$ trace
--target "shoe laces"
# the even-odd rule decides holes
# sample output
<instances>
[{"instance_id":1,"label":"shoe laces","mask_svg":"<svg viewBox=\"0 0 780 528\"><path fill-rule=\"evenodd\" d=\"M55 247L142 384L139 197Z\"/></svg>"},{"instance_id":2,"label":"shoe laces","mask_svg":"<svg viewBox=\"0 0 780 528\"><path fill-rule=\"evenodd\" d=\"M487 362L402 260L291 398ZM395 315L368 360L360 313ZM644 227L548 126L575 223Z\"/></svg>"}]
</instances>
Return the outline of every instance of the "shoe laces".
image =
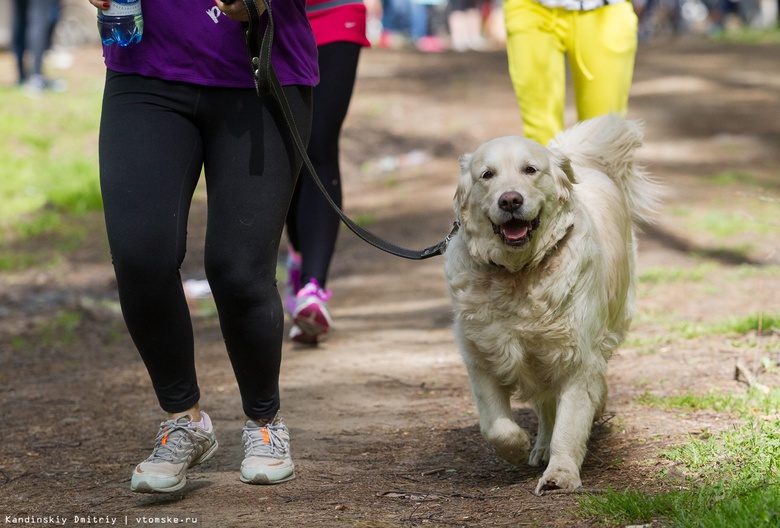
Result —
<instances>
[{"instance_id":1,"label":"shoe laces","mask_svg":"<svg viewBox=\"0 0 780 528\"><path fill-rule=\"evenodd\" d=\"M316 279L310 279L309 283L300 290L297 295L298 298L309 297L313 296L323 302L327 302L332 295L332 291L322 289Z\"/></svg>"},{"instance_id":2,"label":"shoe laces","mask_svg":"<svg viewBox=\"0 0 780 528\"><path fill-rule=\"evenodd\" d=\"M190 425L189 420L185 421L181 418L174 420L170 420L162 423L155 441L155 447L148 460L152 462L169 462L179 457L182 452L179 447L183 442L188 443L192 446L197 445L197 441Z\"/></svg>"},{"instance_id":3,"label":"shoe laces","mask_svg":"<svg viewBox=\"0 0 780 528\"><path fill-rule=\"evenodd\" d=\"M268 457L279 458L285 457L288 453L288 440L280 435L287 436L287 432L285 427L282 422L278 421L276 423L260 424L250 420L244 427L244 443L246 456Z\"/></svg>"}]
</instances>

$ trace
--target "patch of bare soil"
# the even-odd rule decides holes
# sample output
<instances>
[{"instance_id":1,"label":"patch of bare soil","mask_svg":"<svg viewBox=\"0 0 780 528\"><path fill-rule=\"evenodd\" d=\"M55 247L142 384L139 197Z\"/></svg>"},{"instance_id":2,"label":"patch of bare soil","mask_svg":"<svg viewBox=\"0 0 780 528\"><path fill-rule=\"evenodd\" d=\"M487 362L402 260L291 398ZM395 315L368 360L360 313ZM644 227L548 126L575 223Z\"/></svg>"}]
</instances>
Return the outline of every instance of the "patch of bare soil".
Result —
<instances>
[{"instance_id":1,"label":"patch of bare soil","mask_svg":"<svg viewBox=\"0 0 780 528\"><path fill-rule=\"evenodd\" d=\"M385 255L344 230L332 271L332 310L337 326L330 339L315 350L285 344L282 377L283 415L291 430L298 479L280 486L260 487L239 483L241 409L238 393L210 301L192 300L203 406L213 417L222 448L211 461L191 471L186 490L170 495L136 495L128 490L132 467L148 455L161 417L145 371L122 324L100 217L86 218L90 234L79 250L53 259L50 240L8 249L38 253L47 264L21 272L3 272L0 290L0 525L38 526L61 519L69 525L105 524L158 526L171 523L239 527L261 525L285 527L498 526L601 526L600 521L576 516L576 495L533 495L539 469L511 467L497 459L481 437L464 370L450 330L451 319L440 259L412 262ZM587 489L671 488L679 482L658 477L669 464L658 456L667 447L699 433L727 428L734 418L716 413L664 411L637 404L636 397L646 392L661 395L713 389L741 392L746 387L733 379L738 358L753 366L779 337L766 334L758 342L721 336L663 340L675 320L706 323L755 312L780 312L780 274L750 273L780 264L778 224L760 234L736 232L734 245L690 235L672 212L683 207L750 216L752 200L779 195L780 143L780 79L777 47L737 46L690 40L644 43L639 51L629 117L645 119L647 140L641 157L670 189L658 223L644 230L639 267L693 269L708 263L718 264L705 280L642 287L631 342L611 360L609 414L595 427L581 477ZM371 228L395 243L419 249L440 241L449 229L459 155L496 136L522 132L503 52L423 55L407 51L370 50L363 54L355 96L343 137L346 206L351 216L374 219ZM201 195L193 211L185 278L201 278L204 202ZM750 175L754 183L743 191L714 184L712 176L726 171ZM81 52L71 75L85 75L100 70L98 49ZM516 420L534 433L537 421L527 406L516 405ZM762 382L777 381L764 372Z\"/></svg>"}]
</instances>

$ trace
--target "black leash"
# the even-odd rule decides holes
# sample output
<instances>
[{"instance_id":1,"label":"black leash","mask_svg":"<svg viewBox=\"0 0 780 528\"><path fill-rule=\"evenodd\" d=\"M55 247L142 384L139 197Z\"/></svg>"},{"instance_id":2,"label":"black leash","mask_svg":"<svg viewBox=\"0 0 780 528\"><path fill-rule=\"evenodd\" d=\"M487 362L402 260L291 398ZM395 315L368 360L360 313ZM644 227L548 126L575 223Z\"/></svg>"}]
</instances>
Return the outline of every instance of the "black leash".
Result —
<instances>
[{"instance_id":1,"label":"black leash","mask_svg":"<svg viewBox=\"0 0 780 528\"><path fill-rule=\"evenodd\" d=\"M420 260L443 254L450 239L458 229L457 223L453 224L453 228L443 241L422 250L412 250L400 247L387 241L358 225L345 214L333 201L319 178L307 154L307 150L300 136L287 100L271 62L271 52L274 34L274 23L269 0L262 0L268 15L268 22L264 34L260 38L260 11L255 0L243 0L249 15L249 21L244 24L245 38L257 93L260 97L271 95L278 103L284 116L288 131L311 176L328 203L348 228L360 238L377 248L391 254L407 259ZM227 4L236 0L222 1Z\"/></svg>"}]
</instances>

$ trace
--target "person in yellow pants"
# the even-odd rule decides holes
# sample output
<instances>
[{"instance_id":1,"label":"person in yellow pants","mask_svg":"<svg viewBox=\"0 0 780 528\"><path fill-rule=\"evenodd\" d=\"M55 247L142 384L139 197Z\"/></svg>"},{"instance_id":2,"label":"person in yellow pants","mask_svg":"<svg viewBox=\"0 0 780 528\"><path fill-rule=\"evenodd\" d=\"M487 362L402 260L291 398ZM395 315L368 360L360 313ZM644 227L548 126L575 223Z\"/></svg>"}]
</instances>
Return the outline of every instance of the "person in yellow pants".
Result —
<instances>
[{"instance_id":1,"label":"person in yellow pants","mask_svg":"<svg viewBox=\"0 0 780 528\"><path fill-rule=\"evenodd\" d=\"M566 66L564 57L567 57L572 76L578 119L583 120L611 112L626 115L637 46L637 17L629 0L505 0L505 20L507 31L507 48L510 74L520 107L524 135L545 145L558 132L564 128L564 113L566 90Z\"/></svg>"}]
</instances>

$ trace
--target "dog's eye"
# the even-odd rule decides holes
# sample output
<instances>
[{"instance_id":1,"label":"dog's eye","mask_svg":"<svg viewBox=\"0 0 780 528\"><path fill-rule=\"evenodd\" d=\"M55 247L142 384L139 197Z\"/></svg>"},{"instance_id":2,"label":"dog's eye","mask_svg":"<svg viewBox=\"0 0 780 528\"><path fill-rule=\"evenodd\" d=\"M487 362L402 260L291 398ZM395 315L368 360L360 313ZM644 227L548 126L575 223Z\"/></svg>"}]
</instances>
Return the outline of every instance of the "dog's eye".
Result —
<instances>
[{"instance_id":1,"label":"dog's eye","mask_svg":"<svg viewBox=\"0 0 780 528\"><path fill-rule=\"evenodd\" d=\"M491 179L494 175L493 171L489 170L485 170L481 175L481 178L484 179Z\"/></svg>"},{"instance_id":2,"label":"dog's eye","mask_svg":"<svg viewBox=\"0 0 780 528\"><path fill-rule=\"evenodd\" d=\"M535 166L531 165L528 165L524 167L523 172L526 174L531 175L535 174L538 170Z\"/></svg>"}]
</instances>

